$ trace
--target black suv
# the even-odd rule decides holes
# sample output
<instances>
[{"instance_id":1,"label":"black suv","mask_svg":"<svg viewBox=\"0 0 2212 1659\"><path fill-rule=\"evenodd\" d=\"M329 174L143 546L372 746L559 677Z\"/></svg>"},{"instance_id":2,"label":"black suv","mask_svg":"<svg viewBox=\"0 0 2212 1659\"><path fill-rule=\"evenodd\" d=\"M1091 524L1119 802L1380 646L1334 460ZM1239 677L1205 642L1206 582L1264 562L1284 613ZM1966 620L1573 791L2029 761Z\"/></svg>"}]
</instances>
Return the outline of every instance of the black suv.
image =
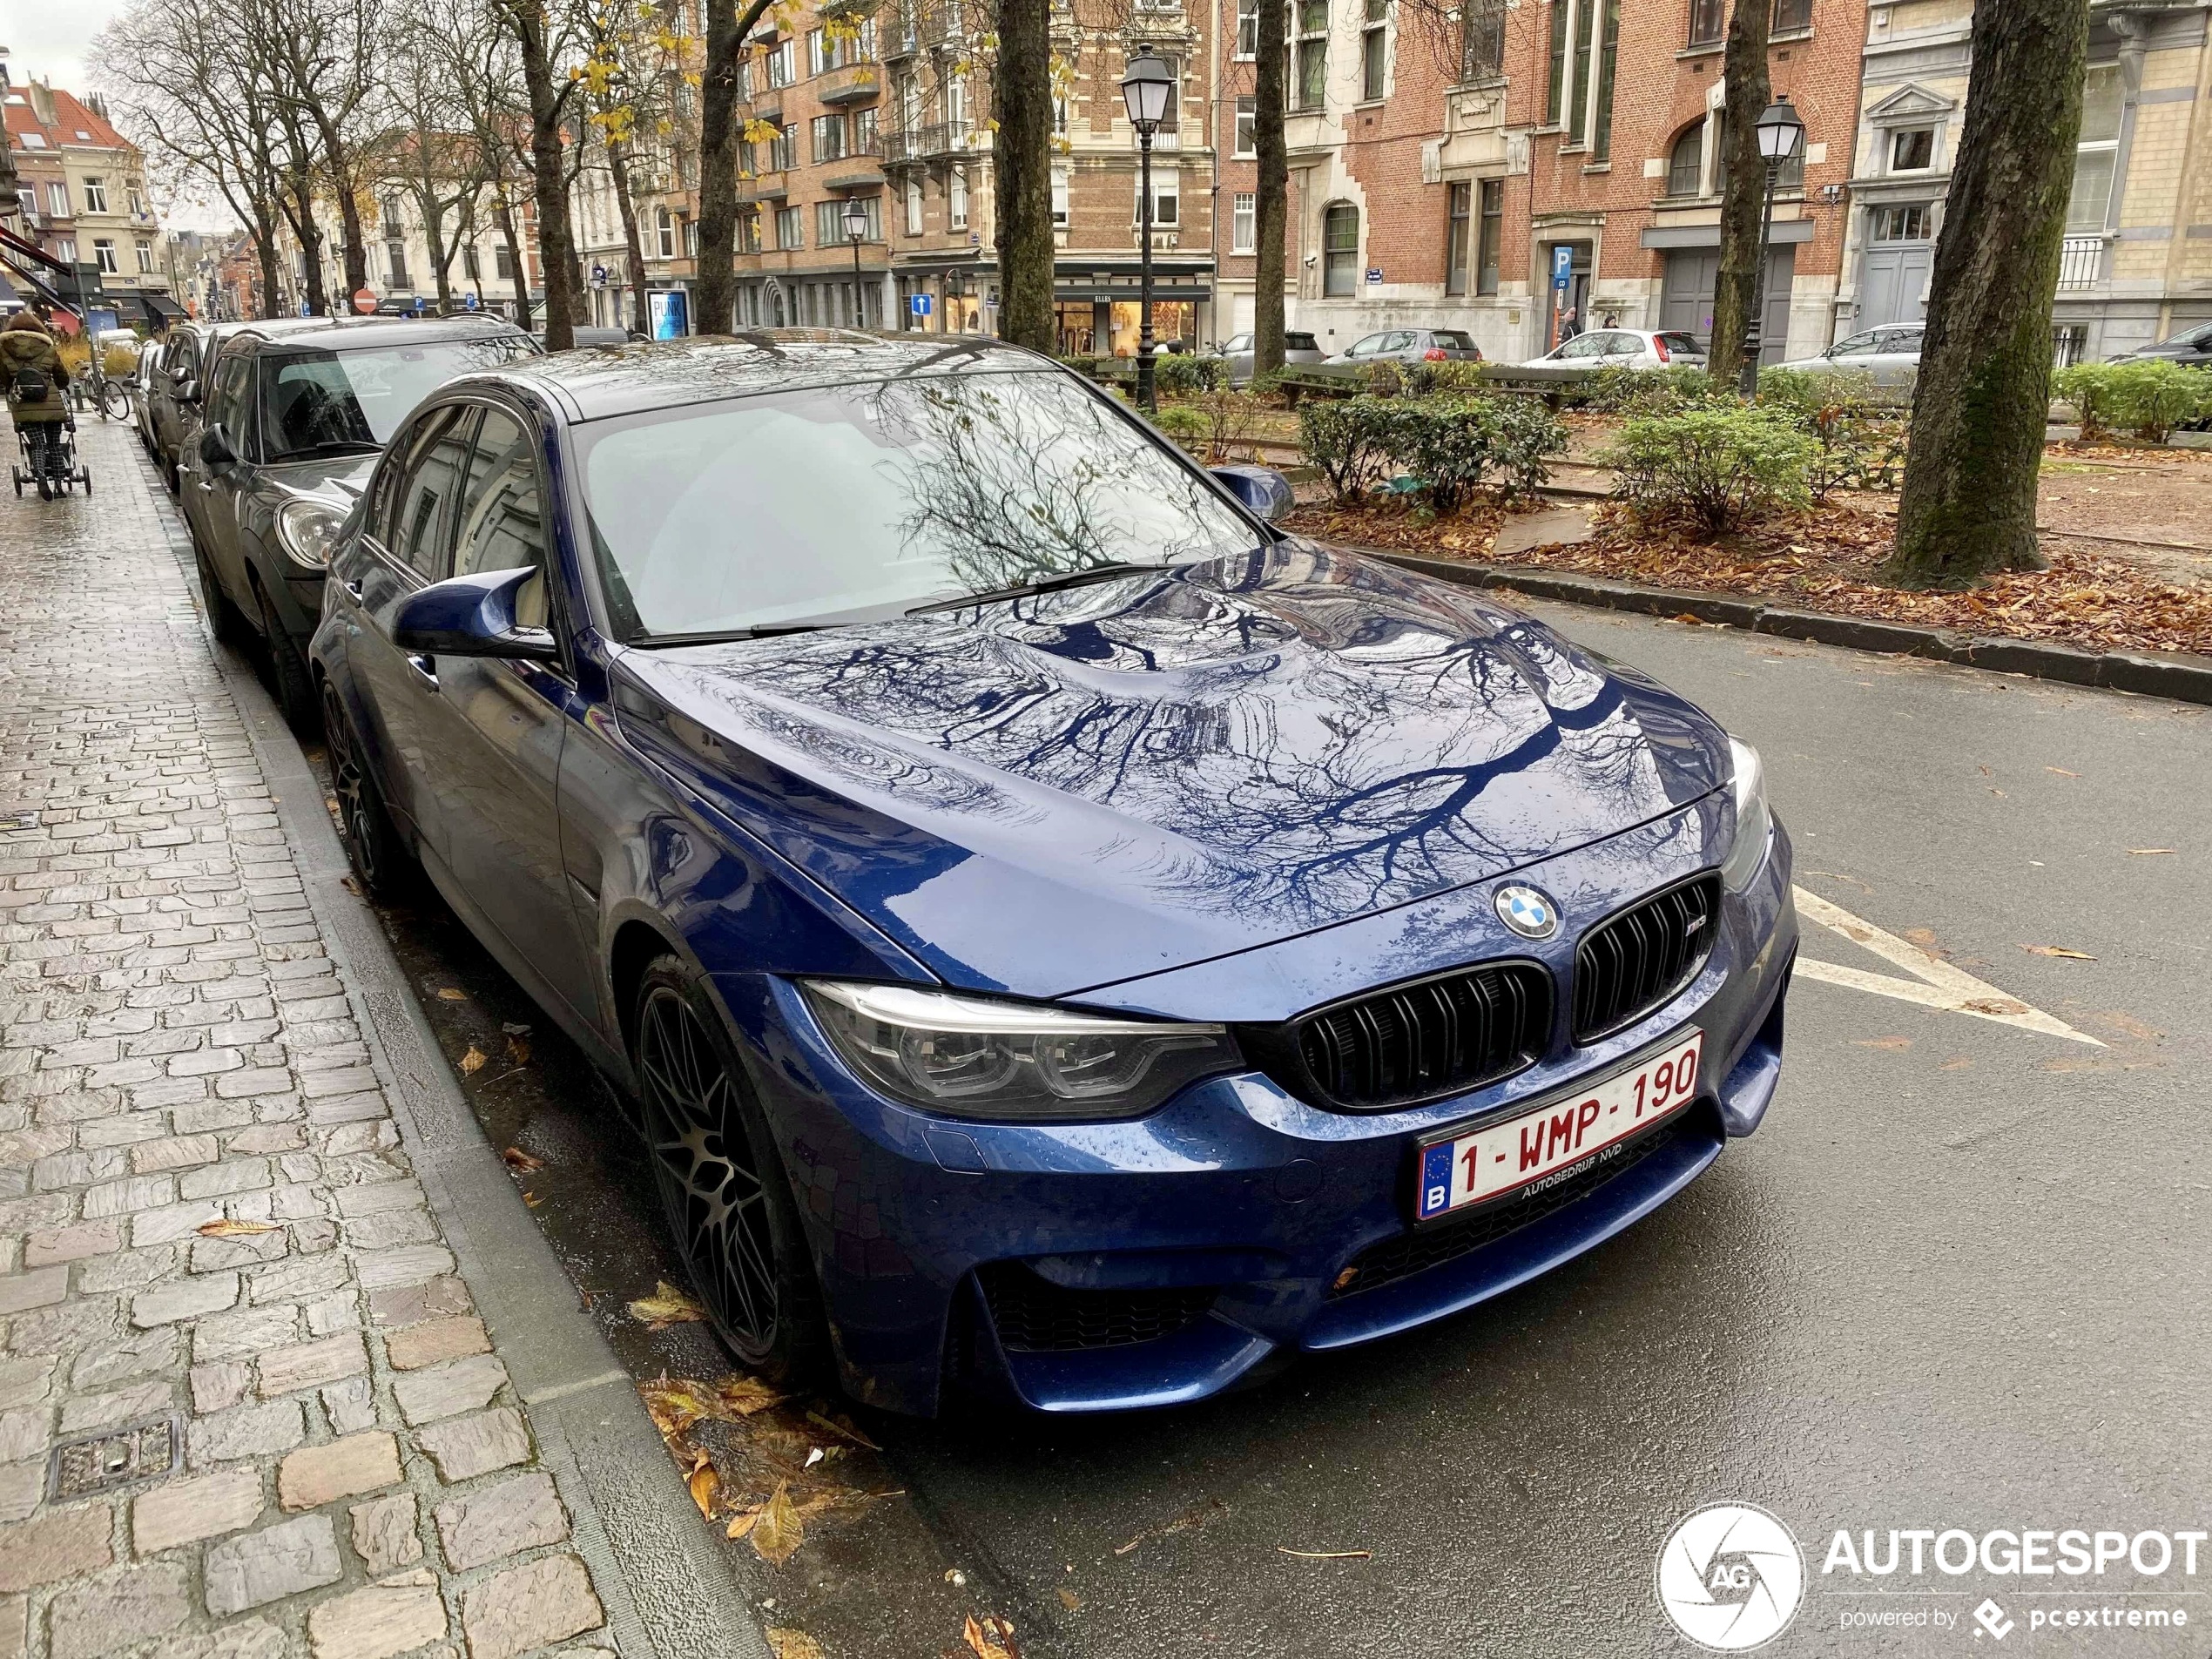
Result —
<instances>
[{"instance_id":1,"label":"black suv","mask_svg":"<svg viewBox=\"0 0 2212 1659\"><path fill-rule=\"evenodd\" d=\"M204 390L203 374L226 340L247 329L270 335L327 325L328 318L286 318L257 322L190 320L173 324L142 364L143 423L148 448L172 492L178 488L179 460L199 425Z\"/></svg>"},{"instance_id":2,"label":"black suv","mask_svg":"<svg viewBox=\"0 0 2212 1659\"><path fill-rule=\"evenodd\" d=\"M180 457L179 494L211 620L219 638L239 643L257 632L266 643L276 691L288 721L305 734L320 718L303 651L320 619L328 548L389 436L425 398L451 377L541 353L536 341L509 321L481 318L404 320L365 318L323 321L314 327L245 326L221 344L206 380L200 425Z\"/></svg>"}]
</instances>

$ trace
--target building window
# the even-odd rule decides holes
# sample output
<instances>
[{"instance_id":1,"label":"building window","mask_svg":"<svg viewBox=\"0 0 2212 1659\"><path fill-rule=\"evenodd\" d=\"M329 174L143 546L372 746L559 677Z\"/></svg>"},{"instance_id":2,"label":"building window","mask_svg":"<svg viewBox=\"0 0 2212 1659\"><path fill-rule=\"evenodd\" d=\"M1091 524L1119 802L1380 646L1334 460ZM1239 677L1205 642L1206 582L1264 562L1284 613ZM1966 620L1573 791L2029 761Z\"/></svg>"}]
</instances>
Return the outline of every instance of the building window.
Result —
<instances>
[{"instance_id":1,"label":"building window","mask_svg":"<svg viewBox=\"0 0 2212 1659\"><path fill-rule=\"evenodd\" d=\"M1477 275L1478 292L1486 295L1499 293L1503 220L1502 197L1504 185L1501 179L1481 181Z\"/></svg>"},{"instance_id":2,"label":"building window","mask_svg":"<svg viewBox=\"0 0 2212 1659\"><path fill-rule=\"evenodd\" d=\"M1069 170L1063 166L1054 166L1051 175L1051 217L1054 226L1064 229L1069 225L1069 205L1070 179Z\"/></svg>"},{"instance_id":3,"label":"building window","mask_svg":"<svg viewBox=\"0 0 2212 1659\"><path fill-rule=\"evenodd\" d=\"M141 274L151 274L154 270L152 243L144 239L138 239L136 244L138 268Z\"/></svg>"},{"instance_id":4,"label":"building window","mask_svg":"<svg viewBox=\"0 0 2212 1659\"><path fill-rule=\"evenodd\" d=\"M2091 67L2085 85L2081 119L2067 228L2075 233L2101 232L2107 226L2113 205L2115 161L2123 114L2124 92L2116 64Z\"/></svg>"},{"instance_id":5,"label":"building window","mask_svg":"<svg viewBox=\"0 0 2212 1659\"><path fill-rule=\"evenodd\" d=\"M1609 156L1620 29L1620 0L1604 0L1599 34L1598 67L1591 118L1590 147L1594 162L1608 161Z\"/></svg>"},{"instance_id":6,"label":"building window","mask_svg":"<svg viewBox=\"0 0 2212 1659\"><path fill-rule=\"evenodd\" d=\"M1807 32L1812 27L1812 0L1774 0L1770 26L1771 32L1776 34Z\"/></svg>"},{"instance_id":7,"label":"building window","mask_svg":"<svg viewBox=\"0 0 2212 1659\"><path fill-rule=\"evenodd\" d=\"M738 212L736 234L736 251L741 253L756 254L761 251L760 229L760 214L758 207L741 207Z\"/></svg>"},{"instance_id":8,"label":"building window","mask_svg":"<svg viewBox=\"0 0 2212 1659\"><path fill-rule=\"evenodd\" d=\"M2086 323L2055 324L2053 331L2054 368L2071 368L2082 361L2087 351L2088 329Z\"/></svg>"},{"instance_id":9,"label":"building window","mask_svg":"<svg viewBox=\"0 0 2212 1659\"><path fill-rule=\"evenodd\" d=\"M797 136L797 124L793 122L781 125L778 130L778 136L768 142L768 170L778 172L787 171L798 166Z\"/></svg>"},{"instance_id":10,"label":"building window","mask_svg":"<svg viewBox=\"0 0 2212 1659\"><path fill-rule=\"evenodd\" d=\"M794 205L778 209L776 215L777 246L779 250L793 250L804 247L802 210Z\"/></svg>"},{"instance_id":11,"label":"building window","mask_svg":"<svg viewBox=\"0 0 2212 1659\"><path fill-rule=\"evenodd\" d=\"M108 275L118 274L119 269L115 244L112 240L102 239L94 240L95 260L100 273Z\"/></svg>"},{"instance_id":12,"label":"building window","mask_svg":"<svg viewBox=\"0 0 2212 1659\"><path fill-rule=\"evenodd\" d=\"M666 206L657 206L655 212L655 228L658 255L662 260L675 258L676 247L675 225L672 214Z\"/></svg>"},{"instance_id":13,"label":"building window","mask_svg":"<svg viewBox=\"0 0 2212 1659\"><path fill-rule=\"evenodd\" d=\"M128 185L127 193L130 213L134 217L143 216L145 212L144 198L141 185L133 179Z\"/></svg>"},{"instance_id":14,"label":"building window","mask_svg":"<svg viewBox=\"0 0 2212 1659\"><path fill-rule=\"evenodd\" d=\"M1447 294L1465 294L1468 290L1468 267L1471 211L1473 188L1470 183L1457 182L1447 185Z\"/></svg>"},{"instance_id":15,"label":"building window","mask_svg":"<svg viewBox=\"0 0 2212 1659\"><path fill-rule=\"evenodd\" d=\"M503 241L495 246L495 274L496 280L511 283L516 280L516 274L512 253L508 245Z\"/></svg>"},{"instance_id":16,"label":"building window","mask_svg":"<svg viewBox=\"0 0 2212 1659\"><path fill-rule=\"evenodd\" d=\"M1235 58L1239 61L1251 61L1256 59L1258 48L1258 0L1238 0L1237 27Z\"/></svg>"},{"instance_id":17,"label":"building window","mask_svg":"<svg viewBox=\"0 0 2212 1659\"><path fill-rule=\"evenodd\" d=\"M480 260L477 247L473 242L463 246L462 254L464 280L472 282L481 282Z\"/></svg>"},{"instance_id":18,"label":"building window","mask_svg":"<svg viewBox=\"0 0 2212 1659\"><path fill-rule=\"evenodd\" d=\"M945 124L959 133L965 133L968 122L966 76L954 71L944 77L941 90L941 105Z\"/></svg>"},{"instance_id":19,"label":"building window","mask_svg":"<svg viewBox=\"0 0 2212 1659\"><path fill-rule=\"evenodd\" d=\"M100 179L88 177L83 181L85 211L88 214L105 214L108 211L104 181Z\"/></svg>"},{"instance_id":20,"label":"building window","mask_svg":"<svg viewBox=\"0 0 2212 1659\"><path fill-rule=\"evenodd\" d=\"M919 174L910 174L906 180L904 189L904 231L908 235L921 235L923 228L923 190Z\"/></svg>"},{"instance_id":21,"label":"building window","mask_svg":"<svg viewBox=\"0 0 2212 1659\"><path fill-rule=\"evenodd\" d=\"M54 218L64 219L71 216L71 202L66 185L62 182L52 182L48 185L49 213Z\"/></svg>"},{"instance_id":22,"label":"building window","mask_svg":"<svg viewBox=\"0 0 2212 1659\"><path fill-rule=\"evenodd\" d=\"M834 114L814 117L812 122L813 161L817 165L842 159L846 153L846 130L843 117Z\"/></svg>"},{"instance_id":23,"label":"building window","mask_svg":"<svg viewBox=\"0 0 2212 1659\"><path fill-rule=\"evenodd\" d=\"M819 76L837 65L836 45L826 41L824 30L816 28L806 36L811 75Z\"/></svg>"},{"instance_id":24,"label":"building window","mask_svg":"<svg viewBox=\"0 0 2212 1659\"><path fill-rule=\"evenodd\" d=\"M1687 44L1693 49L1717 46L1723 40L1725 21L1725 0L1690 0Z\"/></svg>"},{"instance_id":25,"label":"building window","mask_svg":"<svg viewBox=\"0 0 2212 1659\"><path fill-rule=\"evenodd\" d=\"M1463 0L1462 80L1469 82L1498 78L1503 75L1507 0Z\"/></svg>"},{"instance_id":26,"label":"building window","mask_svg":"<svg viewBox=\"0 0 2212 1659\"><path fill-rule=\"evenodd\" d=\"M1339 203L1328 206L1324 213L1324 295L1329 297L1352 297L1357 292L1359 226L1358 208L1349 204Z\"/></svg>"},{"instance_id":27,"label":"building window","mask_svg":"<svg viewBox=\"0 0 2212 1659\"><path fill-rule=\"evenodd\" d=\"M1379 102L1385 97L1388 66L1389 0L1365 0L1362 40L1362 102Z\"/></svg>"},{"instance_id":28,"label":"building window","mask_svg":"<svg viewBox=\"0 0 2212 1659\"><path fill-rule=\"evenodd\" d=\"M1238 158L1249 158L1256 155L1256 97L1238 97L1236 101L1233 148L1233 155Z\"/></svg>"},{"instance_id":29,"label":"building window","mask_svg":"<svg viewBox=\"0 0 2212 1659\"><path fill-rule=\"evenodd\" d=\"M853 111L848 118L849 124L848 153L853 156L867 156L878 154L878 111L873 106Z\"/></svg>"},{"instance_id":30,"label":"building window","mask_svg":"<svg viewBox=\"0 0 2212 1659\"><path fill-rule=\"evenodd\" d=\"M816 204L816 245L819 247L835 247L846 240L842 222L842 202L836 200L826 200Z\"/></svg>"},{"instance_id":31,"label":"building window","mask_svg":"<svg viewBox=\"0 0 2212 1659\"><path fill-rule=\"evenodd\" d=\"M790 86L795 80L795 42L786 37L768 51L765 61L767 85L772 89Z\"/></svg>"},{"instance_id":32,"label":"building window","mask_svg":"<svg viewBox=\"0 0 2212 1659\"><path fill-rule=\"evenodd\" d=\"M1877 208L1870 214L1871 239L1878 242L1925 240L1929 239L1931 229L1931 208L1926 205L1911 205Z\"/></svg>"},{"instance_id":33,"label":"building window","mask_svg":"<svg viewBox=\"0 0 2212 1659\"><path fill-rule=\"evenodd\" d=\"M1325 98L1328 15L1328 0L1294 0L1294 28L1291 46L1295 67L1291 79L1293 107L1301 110L1320 109Z\"/></svg>"},{"instance_id":34,"label":"building window","mask_svg":"<svg viewBox=\"0 0 2212 1659\"><path fill-rule=\"evenodd\" d=\"M1701 193L1703 176L1703 139L1706 123L1701 121L1688 127L1676 139L1670 153L1665 193L1671 197L1693 197Z\"/></svg>"},{"instance_id":35,"label":"building window","mask_svg":"<svg viewBox=\"0 0 2212 1659\"><path fill-rule=\"evenodd\" d=\"M1890 171L1893 172L1925 170L1933 166L1934 132L1932 128L1915 128L1895 131L1890 136Z\"/></svg>"},{"instance_id":36,"label":"building window","mask_svg":"<svg viewBox=\"0 0 2212 1659\"><path fill-rule=\"evenodd\" d=\"M1253 253L1257 247L1256 192L1235 192L1232 197L1231 252L1235 253Z\"/></svg>"},{"instance_id":37,"label":"building window","mask_svg":"<svg viewBox=\"0 0 2212 1659\"><path fill-rule=\"evenodd\" d=\"M966 230L968 223L968 190L967 175L962 168L954 167L948 175L949 223L953 230Z\"/></svg>"},{"instance_id":38,"label":"building window","mask_svg":"<svg viewBox=\"0 0 2212 1659\"><path fill-rule=\"evenodd\" d=\"M1176 168L1156 168L1152 178L1153 202L1152 225L1155 229L1173 228L1178 224L1178 201L1179 173ZM1141 214L1143 203L1141 187L1136 198L1136 211Z\"/></svg>"}]
</instances>

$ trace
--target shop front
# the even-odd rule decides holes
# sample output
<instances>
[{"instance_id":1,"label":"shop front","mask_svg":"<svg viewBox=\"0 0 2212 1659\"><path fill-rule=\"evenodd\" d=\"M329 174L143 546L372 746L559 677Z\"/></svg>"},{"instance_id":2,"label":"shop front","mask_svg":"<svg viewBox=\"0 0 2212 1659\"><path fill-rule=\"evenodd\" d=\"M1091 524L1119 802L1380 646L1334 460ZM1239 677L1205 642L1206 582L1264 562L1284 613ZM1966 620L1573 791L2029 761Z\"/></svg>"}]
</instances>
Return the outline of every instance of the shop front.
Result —
<instances>
[{"instance_id":1,"label":"shop front","mask_svg":"<svg viewBox=\"0 0 2212 1659\"><path fill-rule=\"evenodd\" d=\"M1136 356L1141 332L1141 283L1134 261L1082 261L1079 266L1063 259L1055 275L1055 346L1062 356ZM900 327L911 332L995 334L998 331L999 287L995 265L976 262L934 268L919 265L901 269L896 275ZM1193 350L1202 334L1210 293L1211 266L1202 260L1156 262L1153 287L1154 337L1163 351L1176 342Z\"/></svg>"}]
</instances>

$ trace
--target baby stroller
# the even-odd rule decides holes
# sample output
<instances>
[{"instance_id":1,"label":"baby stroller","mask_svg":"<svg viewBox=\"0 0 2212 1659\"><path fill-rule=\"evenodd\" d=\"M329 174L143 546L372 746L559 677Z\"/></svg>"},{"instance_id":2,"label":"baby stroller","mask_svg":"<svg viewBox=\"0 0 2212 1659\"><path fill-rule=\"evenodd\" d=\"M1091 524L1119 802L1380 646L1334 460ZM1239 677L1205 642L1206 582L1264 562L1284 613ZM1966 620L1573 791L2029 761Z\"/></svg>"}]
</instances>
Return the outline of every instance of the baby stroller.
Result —
<instances>
[{"instance_id":1,"label":"baby stroller","mask_svg":"<svg viewBox=\"0 0 2212 1659\"><path fill-rule=\"evenodd\" d=\"M28 485L35 485L42 500L51 500L57 494L66 494L80 485L88 496L92 489L90 469L78 462L75 446L76 426L72 416L58 423L47 423L42 466L34 452L27 422L16 422L21 460L12 469L13 483L19 498Z\"/></svg>"}]
</instances>

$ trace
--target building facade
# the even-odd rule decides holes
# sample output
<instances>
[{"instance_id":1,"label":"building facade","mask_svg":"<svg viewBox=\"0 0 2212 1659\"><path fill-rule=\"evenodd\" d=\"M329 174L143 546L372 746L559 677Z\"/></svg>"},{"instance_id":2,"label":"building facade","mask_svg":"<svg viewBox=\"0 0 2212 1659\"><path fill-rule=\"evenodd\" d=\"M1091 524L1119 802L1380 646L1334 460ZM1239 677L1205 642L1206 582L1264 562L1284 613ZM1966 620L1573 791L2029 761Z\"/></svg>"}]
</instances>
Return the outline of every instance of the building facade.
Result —
<instances>
[{"instance_id":1,"label":"building facade","mask_svg":"<svg viewBox=\"0 0 2212 1659\"><path fill-rule=\"evenodd\" d=\"M2094 0L2087 76L2054 320L2054 352L2062 361L2101 360L2163 339L2212 316L2212 0ZM1844 327L1853 330L1924 317L1937 234L1964 113L1971 64L1972 0L1873 0L1865 41L1860 138L1851 182L1851 206L1838 308Z\"/></svg>"}]
</instances>

